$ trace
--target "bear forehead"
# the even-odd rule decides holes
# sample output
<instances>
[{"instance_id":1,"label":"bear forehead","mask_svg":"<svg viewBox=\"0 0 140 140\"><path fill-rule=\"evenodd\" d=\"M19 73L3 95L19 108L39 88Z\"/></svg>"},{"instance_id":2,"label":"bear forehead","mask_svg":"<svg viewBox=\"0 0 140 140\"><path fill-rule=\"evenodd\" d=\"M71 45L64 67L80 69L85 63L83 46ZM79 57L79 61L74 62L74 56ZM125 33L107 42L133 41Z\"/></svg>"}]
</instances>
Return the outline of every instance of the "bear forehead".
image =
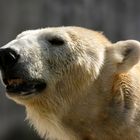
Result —
<instances>
[{"instance_id":1,"label":"bear forehead","mask_svg":"<svg viewBox=\"0 0 140 140\"><path fill-rule=\"evenodd\" d=\"M59 36L64 38L67 37L67 36L72 34L76 36L74 37L78 36L82 38L83 37L90 38L88 37L94 36L94 37L98 36L102 36L104 38L102 35L102 33L96 32L92 30L87 29L82 27L68 26L66 27L50 27L39 29L32 30L28 30L23 32L17 36L17 39L19 39L25 36L32 35L38 36L40 35L44 35L52 37L55 36Z\"/></svg>"},{"instance_id":2,"label":"bear forehead","mask_svg":"<svg viewBox=\"0 0 140 140\"><path fill-rule=\"evenodd\" d=\"M105 45L103 46L107 46L112 44L111 43L102 33L103 32L99 32L85 28L81 27L72 26L68 26L66 27L50 27L39 29L32 30L28 30L23 32L17 36L16 40L18 40L24 37L28 39L29 38L36 37L34 38L38 37L42 37L43 36L49 39L50 38L57 37L68 41L69 42L78 42L76 41L80 42L82 41L83 43L87 42L91 42L91 41L95 43L100 43Z\"/></svg>"},{"instance_id":3,"label":"bear forehead","mask_svg":"<svg viewBox=\"0 0 140 140\"><path fill-rule=\"evenodd\" d=\"M81 28L79 27L72 27L68 26L70 27L49 27L41 29L30 30L24 31L17 36L17 39L19 39L25 36L32 35L40 35L44 34L50 36L56 35L54 36L59 35L61 36L63 33L63 37L66 33L71 32L73 32L77 30L78 32L78 28Z\"/></svg>"}]
</instances>

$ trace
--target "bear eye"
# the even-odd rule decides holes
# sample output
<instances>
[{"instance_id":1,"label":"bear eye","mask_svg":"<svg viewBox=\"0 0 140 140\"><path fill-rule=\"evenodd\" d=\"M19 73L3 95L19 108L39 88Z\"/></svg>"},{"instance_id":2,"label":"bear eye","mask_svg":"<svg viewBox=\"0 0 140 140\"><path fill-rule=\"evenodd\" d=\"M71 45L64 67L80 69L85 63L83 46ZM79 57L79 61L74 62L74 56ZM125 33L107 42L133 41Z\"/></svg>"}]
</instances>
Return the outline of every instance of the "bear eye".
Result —
<instances>
[{"instance_id":1,"label":"bear eye","mask_svg":"<svg viewBox=\"0 0 140 140\"><path fill-rule=\"evenodd\" d=\"M52 45L57 46L64 45L64 40L63 40L60 38L54 37L56 38L52 38L48 39L48 42Z\"/></svg>"}]
</instances>

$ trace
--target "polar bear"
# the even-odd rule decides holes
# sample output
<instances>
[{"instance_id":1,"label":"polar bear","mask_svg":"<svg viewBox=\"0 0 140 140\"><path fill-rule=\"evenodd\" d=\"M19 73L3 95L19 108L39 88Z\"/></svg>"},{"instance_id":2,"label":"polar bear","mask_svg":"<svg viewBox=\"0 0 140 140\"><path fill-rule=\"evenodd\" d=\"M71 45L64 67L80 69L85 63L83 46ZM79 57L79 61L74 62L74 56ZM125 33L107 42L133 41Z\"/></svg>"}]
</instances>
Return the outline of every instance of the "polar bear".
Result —
<instances>
[{"instance_id":1,"label":"polar bear","mask_svg":"<svg viewBox=\"0 0 140 140\"><path fill-rule=\"evenodd\" d=\"M16 37L13 41L0 48L0 67L3 81L5 85L7 96L16 102L25 106L27 114L27 119L31 125L33 125L41 137L45 139L58 140L140 140L140 83L140 66L139 62L140 56L140 42L133 40L120 41L112 44L102 33L79 27L55 27L53 28L48 28L25 31Z\"/></svg>"}]
</instances>

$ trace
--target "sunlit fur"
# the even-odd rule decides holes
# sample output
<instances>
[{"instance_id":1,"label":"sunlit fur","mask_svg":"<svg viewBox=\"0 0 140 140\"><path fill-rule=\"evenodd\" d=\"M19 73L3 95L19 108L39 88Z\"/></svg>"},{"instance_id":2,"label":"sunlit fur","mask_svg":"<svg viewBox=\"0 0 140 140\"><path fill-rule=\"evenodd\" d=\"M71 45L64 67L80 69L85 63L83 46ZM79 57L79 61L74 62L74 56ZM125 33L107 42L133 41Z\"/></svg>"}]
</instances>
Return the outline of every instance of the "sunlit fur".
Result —
<instances>
[{"instance_id":1,"label":"sunlit fur","mask_svg":"<svg viewBox=\"0 0 140 140\"><path fill-rule=\"evenodd\" d=\"M17 36L17 38L13 41L4 46L5 48L9 47L17 51L21 55L20 60L20 64L24 67L20 68L21 74L30 79L44 79L48 87L41 93L40 93L26 97L16 95L12 96L8 95L8 97L25 106L27 114L27 119L32 126L36 129L40 136L47 140L47 138L61 140L140 140L140 116L139 112L140 104L140 93L139 89L140 81L139 79L140 75L139 55L140 57L140 42L132 40L118 42L114 44L109 41L102 33L78 27L59 27L57 28L49 28L26 31ZM65 43L59 46L54 46L50 44L48 40L54 38L54 37L61 38Z\"/></svg>"}]
</instances>

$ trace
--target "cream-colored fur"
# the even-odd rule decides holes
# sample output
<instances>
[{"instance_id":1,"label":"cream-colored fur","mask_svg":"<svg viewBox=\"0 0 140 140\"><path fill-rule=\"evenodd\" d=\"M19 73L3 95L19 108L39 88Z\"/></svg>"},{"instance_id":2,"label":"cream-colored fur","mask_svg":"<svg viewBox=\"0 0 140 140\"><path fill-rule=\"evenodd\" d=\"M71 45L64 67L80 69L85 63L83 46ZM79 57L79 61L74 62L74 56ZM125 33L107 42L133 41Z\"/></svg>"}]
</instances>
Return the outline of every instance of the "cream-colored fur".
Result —
<instances>
[{"instance_id":1,"label":"cream-colored fur","mask_svg":"<svg viewBox=\"0 0 140 140\"><path fill-rule=\"evenodd\" d=\"M61 140L140 140L140 87L139 89L140 81L140 66L139 62L140 56L140 43L134 40L122 41L112 44L102 33L78 27L60 27L58 28L47 28L43 29L26 31L17 36L15 40L7 44L2 48L11 48L17 51L21 56L20 63L23 67L18 69L23 72L23 76L35 79L42 79L47 83L47 87L43 92L28 96L27 97L8 94L8 97L25 106L27 113L27 119L32 126L36 129L40 136L47 140L47 138L54 140L54 139ZM57 43L53 40L56 39L61 41Z\"/></svg>"}]
</instances>

